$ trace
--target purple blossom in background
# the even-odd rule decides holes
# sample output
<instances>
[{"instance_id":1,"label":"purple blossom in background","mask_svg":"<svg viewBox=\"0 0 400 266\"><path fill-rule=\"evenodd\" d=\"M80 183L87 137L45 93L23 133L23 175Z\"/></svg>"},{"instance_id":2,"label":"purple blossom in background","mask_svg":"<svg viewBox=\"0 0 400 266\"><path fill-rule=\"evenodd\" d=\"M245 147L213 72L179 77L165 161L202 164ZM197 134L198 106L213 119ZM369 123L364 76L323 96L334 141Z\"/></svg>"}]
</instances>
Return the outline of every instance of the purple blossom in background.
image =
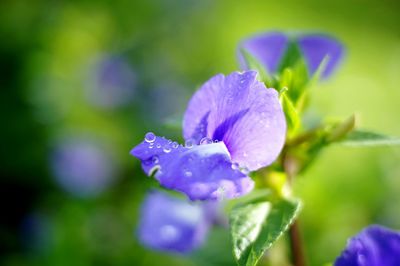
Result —
<instances>
[{"instance_id":1,"label":"purple blossom in background","mask_svg":"<svg viewBox=\"0 0 400 266\"><path fill-rule=\"evenodd\" d=\"M278 70L281 62L289 46L290 42L295 42L298 46L302 55L304 58L308 68L309 76L313 76L325 57L329 57L325 67L321 75L322 78L327 78L332 74L339 64L344 54L344 49L341 43L329 36L320 34L305 34L292 37L280 32L268 32L246 39L239 45L239 49L244 49L260 62L265 67L269 73L276 73ZM241 51L239 51L239 61L242 69L248 69L244 58Z\"/></svg>"},{"instance_id":2,"label":"purple blossom in background","mask_svg":"<svg viewBox=\"0 0 400 266\"><path fill-rule=\"evenodd\" d=\"M227 76L220 74L215 76L205 83L194 95L190 101L184 116L183 127L183 135L186 140L185 147L165 138L156 136L152 133L148 133L142 143L132 149L131 154L141 160L144 171L149 175L155 174L155 178L165 187L185 193L192 200L215 200L238 197L249 192L253 189L254 183L247 173L269 165L277 158L284 144L286 131L286 123L276 90L266 88L264 84L258 81L256 77L257 73L253 71L249 71L242 73L234 72Z\"/></svg>"},{"instance_id":3,"label":"purple blossom in background","mask_svg":"<svg viewBox=\"0 0 400 266\"><path fill-rule=\"evenodd\" d=\"M187 253L201 246L205 239L210 226L209 218L203 209L202 205L196 204L180 199L172 197L165 193L157 191L154 191L148 194L141 208L140 218L138 230L138 236L141 243L146 246L153 249L170 252Z\"/></svg>"},{"instance_id":4,"label":"purple blossom in background","mask_svg":"<svg viewBox=\"0 0 400 266\"><path fill-rule=\"evenodd\" d=\"M55 148L50 161L52 172L58 184L64 189L72 194L83 197L88 196L94 196L105 190L113 180L116 173L116 168L113 159L110 155L110 151L106 150L98 143L84 139L76 138L72 138L70 139L64 139L58 142Z\"/></svg>"},{"instance_id":5,"label":"purple blossom in background","mask_svg":"<svg viewBox=\"0 0 400 266\"><path fill-rule=\"evenodd\" d=\"M396 266L400 265L400 232L391 230L381 226L373 225L368 227L352 238L348 241L346 249L342 253L336 260L334 266Z\"/></svg>"},{"instance_id":6,"label":"purple blossom in background","mask_svg":"<svg viewBox=\"0 0 400 266\"><path fill-rule=\"evenodd\" d=\"M129 64L120 57L105 57L98 62L94 68L91 84L88 86L89 90L88 99L93 104L105 108L114 108L128 104L132 99L135 93L136 79L135 73Z\"/></svg>"}]
</instances>

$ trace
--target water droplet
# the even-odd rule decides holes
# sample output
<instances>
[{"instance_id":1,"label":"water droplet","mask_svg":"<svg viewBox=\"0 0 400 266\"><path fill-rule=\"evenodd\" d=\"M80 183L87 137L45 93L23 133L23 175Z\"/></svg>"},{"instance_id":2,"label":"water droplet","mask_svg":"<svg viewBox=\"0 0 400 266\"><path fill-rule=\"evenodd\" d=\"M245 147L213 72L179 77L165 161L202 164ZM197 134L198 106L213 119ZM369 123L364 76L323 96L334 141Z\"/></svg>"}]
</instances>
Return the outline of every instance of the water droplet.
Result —
<instances>
[{"instance_id":1,"label":"water droplet","mask_svg":"<svg viewBox=\"0 0 400 266\"><path fill-rule=\"evenodd\" d=\"M250 173L250 170L248 168L244 167L240 170L245 174L246 174L246 175Z\"/></svg>"},{"instance_id":2,"label":"water droplet","mask_svg":"<svg viewBox=\"0 0 400 266\"><path fill-rule=\"evenodd\" d=\"M192 176L192 172L187 170L187 171L184 172L184 175L187 177L191 177Z\"/></svg>"},{"instance_id":3,"label":"water droplet","mask_svg":"<svg viewBox=\"0 0 400 266\"><path fill-rule=\"evenodd\" d=\"M194 140L192 139L187 139L185 142L185 147L190 148L192 148L194 145Z\"/></svg>"},{"instance_id":4,"label":"water droplet","mask_svg":"<svg viewBox=\"0 0 400 266\"><path fill-rule=\"evenodd\" d=\"M166 153L169 153L171 151L171 147L167 144L163 147L163 151Z\"/></svg>"},{"instance_id":5,"label":"water droplet","mask_svg":"<svg viewBox=\"0 0 400 266\"><path fill-rule=\"evenodd\" d=\"M177 142L173 142L172 145L172 146L174 149L178 148L179 144Z\"/></svg>"},{"instance_id":6,"label":"water droplet","mask_svg":"<svg viewBox=\"0 0 400 266\"><path fill-rule=\"evenodd\" d=\"M238 163L233 163L232 166L233 171L234 170L238 170L239 168L239 167Z\"/></svg>"},{"instance_id":7,"label":"water droplet","mask_svg":"<svg viewBox=\"0 0 400 266\"><path fill-rule=\"evenodd\" d=\"M157 143L156 146L156 148L161 148L161 144L159 143Z\"/></svg>"},{"instance_id":8,"label":"water droplet","mask_svg":"<svg viewBox=\"0 0 400 266\"><path fill-rule=\"evenodd\" d=\"M200 140L200 145L210 144L214 142L209 138L205 137Z\"/></svg>"},{"instance_id":9,"label":"water droplet","mask_svg":"<svg viewBox=\"0 0 400 266\"><path fill-rule=\"evenodd\" d=\"M157 164L159 161L158 155L157 157L156 155L152 157L152 160L153 164Z\"/></svg>"},{"instance_id":10,"label":"water droplet","mask_svg":"<svg viewBox=\"0 0 400 266\"><path fill-rule=\"evenodd\" d=\"M150 132L146 133L145 137L145 141L149 143L151 143L155 141L156 137L154 133Z\"/></svg>"}]
</instances>

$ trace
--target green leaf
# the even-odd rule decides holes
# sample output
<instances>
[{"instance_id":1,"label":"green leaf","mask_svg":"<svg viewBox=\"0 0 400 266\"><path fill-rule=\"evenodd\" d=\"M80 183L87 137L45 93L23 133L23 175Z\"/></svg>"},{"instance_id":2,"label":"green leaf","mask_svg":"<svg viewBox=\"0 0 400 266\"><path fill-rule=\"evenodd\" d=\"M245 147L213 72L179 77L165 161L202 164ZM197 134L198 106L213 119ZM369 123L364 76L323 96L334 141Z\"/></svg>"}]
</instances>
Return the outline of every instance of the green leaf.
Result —
<instances>
[{"instance_id":1,"label":"green leaf","mask_svg":"<svg viewBox=\"0 0 400 266\"><path fill-rule=\"evenodd\" d=\"M371 131L358 130L354 130L354 131L348 134L346 138L345 138L339 143L349 146L385 146L400 145L400 138L393 137L384 135L379 133L369 132Z\"/></svg>"},{"instance_id":2,"label":"green leaf","mask_svg":"<svg viewBox=\"0 0 400 266\"><path fill-rule=\"evenodd\" d=\"M274 243L289 227L293 222L299 212L301 205L300 201L291 201L282 199L274 203L266 201L251 203L244 205L240 205L234 208L231 213L229 218L233 245L233 252L239 266L252 266L256 264L262 256L266 250L270 248Z\"/></svg>"},{"instance_id":3,"label":"green leaf","mask_svg":"<svg viewBox=\"0 0 400 266\"><path fill-rule=\"evenodd\" d=\"M283 110L287 121L289 134L291 134L297 131L300 125L300 121L301 121L299 114L290 98L287 95L287 91L283 91L280 95L280 98Z\"/></svg>"},{"instance_id":4,"label":"green leaf","mask_svg":"<svg viewBox=\"0 0 400 266\"><path fill-rule=\"evenodd\" d=\"M264 82L269 88L274 87L274 83L273 79L269 74L263 65L253 56L246 50L243 48L241 48L240 51L244 58L249 69L257 71L262 82Z\"/></svg>"},{"instance_id":5,"label":"green leaf","mask_svg":"<svg viewBox=\"0 0 400 266\"><path fill-rule=\"evenodd\" d=\"M287 48L283 56L279 65L278 72L281 73L287 68L293 68L297 63L302 56L302 54L300 48L295 40L291 40L288 44Z\"/></svg>"},{"instance_id":6,"label":"green leaf","mask_svg":"<svg viewBox=\"0 0 400 266\"><path fill-rule=\"evenodd\" d=\"M354 129L356 120L354 113L353 115L348 118L334 127L328 134L327 137L326 136L328 142L334 142L344 138Z\"/></svg>"},{"instance_id":7,"label":"green leaf","mask_svg":"<svg viewBox=\"0 0 400 266\"><path fill-rule=\"evenodd\" d=\"M310 77L309 87L313 87L320 79L323 72L326 68L327 64L329 60L329 55L326 55L321 61L321 62L311 78Z\"/></svg>"}]
</instances>

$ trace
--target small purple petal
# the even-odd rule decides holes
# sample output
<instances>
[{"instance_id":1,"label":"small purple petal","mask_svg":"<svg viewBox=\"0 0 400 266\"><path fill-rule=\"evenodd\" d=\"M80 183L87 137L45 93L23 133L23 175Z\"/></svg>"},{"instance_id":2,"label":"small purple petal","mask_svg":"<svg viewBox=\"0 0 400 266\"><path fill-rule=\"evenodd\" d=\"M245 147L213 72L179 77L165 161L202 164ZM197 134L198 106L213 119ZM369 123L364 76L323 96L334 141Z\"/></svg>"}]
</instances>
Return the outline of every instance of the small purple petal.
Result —
<instances>
[{"instance_id":1,"label":"small purple petal","mask_svg":"<svg viewBox=\"0 0 400 266\"><path fill-rule=\"evenodd\" d=\"M269 32L252 37L245 40L239 45L239 49L244 49L260 62L263 66L264 65L269 73L275 73L280 63L282 57L287 47L288 42L288 38L285 34L277 32ZM241 51L239 51L239 61L242 69L248 70L246 63Z\"/></svg>"},{"instance_id":2,"label":"small purple petal","mask_svg":"<svg viewBox=\"0 0 400 266\"><path fill-rule=\"evenodd\" d=\"M144 141L132 150L131 154L142 161L142 167L149 176L155 171L155 178L159 181L162 186L179 191L185 194L192 200L219 200L225 198L232 198L240 196L249 192L253 189L254 183L251 178L244 174L238 169L233 169L229 153L224 143L222 142L200 145L196 145L190 148L182 146L160 137L158 137L152 142Z\"/></svg>"},{"instance_id":3,"label":"small purple petal","mask_svg":"<svg viewBox=\"0 0 400 266\"><path fill-rule=\"evenodd\" d=\"M400 265L400 232L394 231L378 225L373 225L368 227L352 238L348 241L346 249L342 253L336 260L334 266L396 266Z\"/></svg>"},{"instance_id":4,"label":"small purple petal","mask_svg":"<svg viewBox=\"0 0 400 266\"><path fill-rule=\"evenodd\" d=\"M88 96L90 102L97 106L105 108L113 108L125 105L131 101L135 92L135 87L137 82L135 73L129 64L121 58L113 56L103 58L97 65L94 70L92 83L89 87L90 90Z\"/></svg>"},{"instance_id":5,"label":"small purple petal","mask_svg":"<svg viewBox=\"0 0 400 266\"><path fill-rule=\"evenodd\" d=\"M140 219L138 230L138 235L142 244L153 249L170 252L187 253L201 246L207 235L210 224L201 205L192 203L176 198L172 197L165 193L154 191L148 194L141 208Z\"/></svg>"},{"instance_id":6,"label":"small purple petal","mask_svg":"<svg viewBox=\"0 0 400 266\"><path fill-rule=\"evenodd\" d=\"M277 158L284 144L286 131L286 124L285 117L278 99L278 93L273 89L267 89L263 83L259 82L256 78L257 73L253 71L248 71L243 73L234 72L226 77L221 74L215 76L205 83L194 95L190 101L184 117L183 132L185 138L190 138L197 133L199 125L207 125L206 136L214 140L223 141L229 151L232 161L251 170L256 170L270 164ZM207 117L206 123L202 120Z\"/></svg>"},{"instance_id":7,"label":"small purple petal","mask_svg":"<svg viewBox=\"0 0 400 266\"><path fill-rule=\"evenodd\" d=\"M108 187L115 177L116 173L115 163L104 147L99 143L81 138L67 138L58 142L51 156L50 161L51 169L57 181L62 188L75 195L84 197L97 195Z\"/></svg>"},{"instance_id":8,"label":"small purple petal","mask_svg":"<svg viewBox=\"0 0 400 266\"><path fill-rule=\"evenodd\" d=\"M344 49L341 43L335 39L331 37L323 35L304 35L298 38L298 43L301 50L306 61L309 71L309 75L312 76L319 67L323 59L327 56L329 57L324 70L323 71L321 77L326 78L332 74L339 64L342 58L344 53Z\"/></svg>"}]
</instances>

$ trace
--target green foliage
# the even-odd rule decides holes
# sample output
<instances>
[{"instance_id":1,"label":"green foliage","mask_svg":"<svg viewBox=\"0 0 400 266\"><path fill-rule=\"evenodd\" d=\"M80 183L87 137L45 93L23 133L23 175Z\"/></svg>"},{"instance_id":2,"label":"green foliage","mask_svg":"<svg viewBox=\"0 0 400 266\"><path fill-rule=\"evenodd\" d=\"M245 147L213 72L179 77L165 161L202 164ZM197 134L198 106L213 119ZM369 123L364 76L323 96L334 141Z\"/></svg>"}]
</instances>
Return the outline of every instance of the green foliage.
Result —
<instances>
[{"instance_id":1,"label":"green foliage","mask_svg":"<svg viewBox=\"0 0 400 266\"><path fill-rule=\"evenodd\" d=\"M241 47L240 51L242 55L246 62L246 64L249 69L257 71L259 75L259 79L263 82L265 83L268 88L275 87L274 84L275 83L272 77L261 63L245 49Z\"/></svg>"},{"instance_id":2,"label":"green foliage","mask_svg":"<svg viewBox=\"0 0 400 266\"><path fill-rule=\"evenodd\" d=\"M346 138L345 138L339 143L349 146L355 146L353 147L362 146L385 146L400 145L400 138L393 137L384 135L382 134L369 131L359 130L354 130L354 131L348 134Z\"/></svg>"},{"instance_id":3,"label":"green foliage","mask_svg":"<svg viewBox=\"0 0 400 266\"><path fill-rule=\"evenodd\" d=\"M289 137L290 135L298 130L300 126L300 122L301 120L299 114L290 98L287 95L287 90L283 90L280 95L280 99L285 115L288 127L288 133Z\"/></svg>"},{"instance_id":4,"label":"green foliage","mask_svg":"<svg viewBox=\"0 0 400 266\"><path fill-rule=\"evenodd\" d=\"M282 59L281 60L278 70L279 73L281 73L287 68L292 68L302 57L301 51L296 41L295 40L291 40L288 44L286 51Z\"/></svg>"},{"instance_id":5,"label":"green foliage","mask_svg":"<svg viewBox=\"0 0 400 266\"><path fill-rule=\"evenodd\" d=\"M355 115L352 115L347 119L332 128L326 137L327 142L334 142L340 140L344 138L354 129L356 120Z\"/></svg>"},{"instance_id":6,"label":"green foliage","mask_svg":"<svg viewBox=\"0 0 400 266\"><path fill-rule=\"evenodd\" d=\"M275 242L289 227L293 222L299 212L301 205L299 200L292 201L284 199L276 201L254 201L250 203L238 206L233 209L229 217L233 244L233 252L238 264L241 265L251 266L256 264L262 256L266 250L270 248Z\"/></svg>"}]
</instances>

